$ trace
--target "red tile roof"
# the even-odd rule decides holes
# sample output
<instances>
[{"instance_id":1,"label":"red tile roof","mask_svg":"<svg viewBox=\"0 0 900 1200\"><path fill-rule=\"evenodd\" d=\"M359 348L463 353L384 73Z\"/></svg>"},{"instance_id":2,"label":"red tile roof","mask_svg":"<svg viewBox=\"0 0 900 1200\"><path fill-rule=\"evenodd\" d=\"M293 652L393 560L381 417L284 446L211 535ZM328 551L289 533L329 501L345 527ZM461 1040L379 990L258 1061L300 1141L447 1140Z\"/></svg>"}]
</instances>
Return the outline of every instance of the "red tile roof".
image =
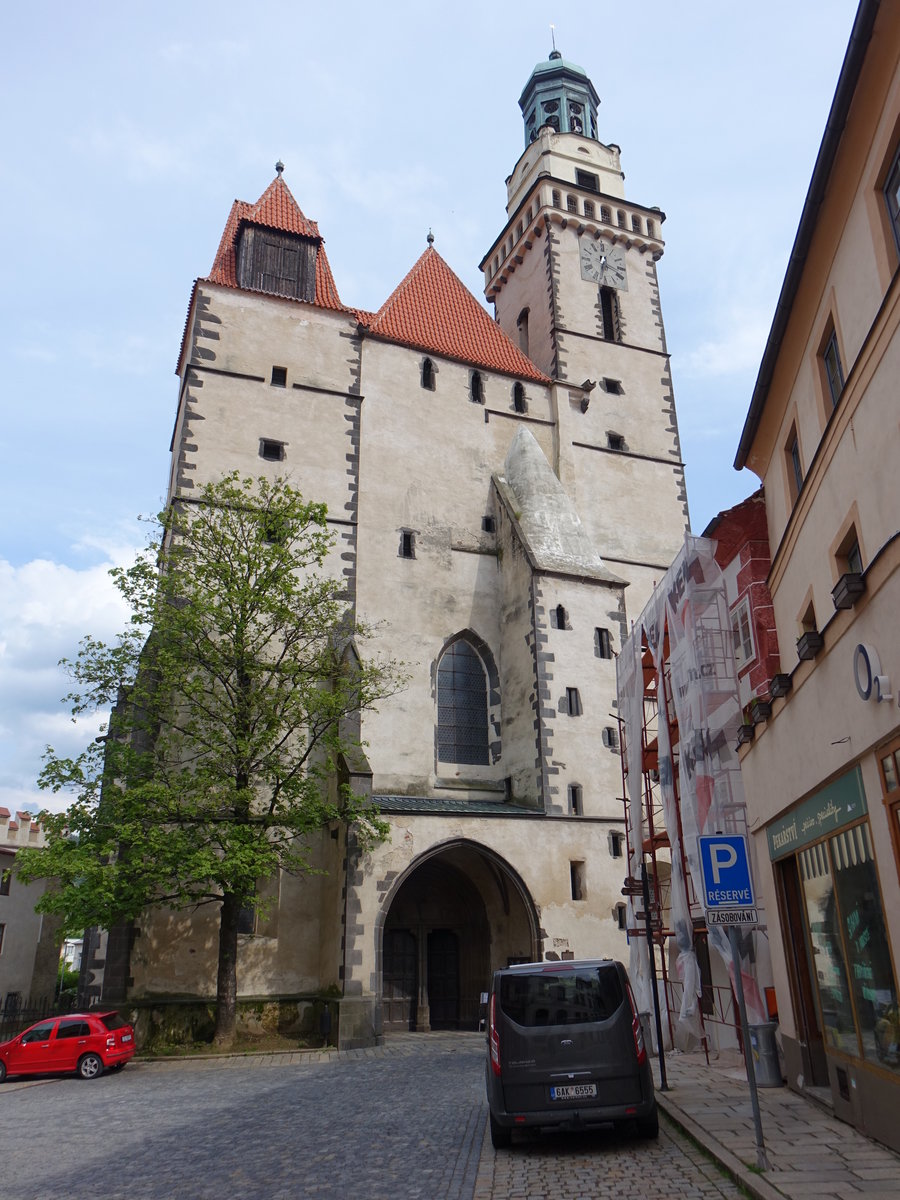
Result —
<instances>
[{"instance_id":1,"label":"red tile roof","mask_svg":"<svg viewBox=\"0 0 900 1200\"><path fill-rule=\"evenodd\" d=\"M245 223L315 239L319 244L316 260L316 305L340 311L345 310L341 303L316 222L307 219L279 174L254 205L236 200L233 204L210 274L204 281L219 283L229 287L237 288L236 246L239 229Z\"/></svg>"},{"instance_id":2,"label":"red tile roof","mask_svg":"<svg viewBox=\"0 0 900 1200\"><path fill-rule=\"evenodd\" d=\"M545 383L550 381L515 345L430 245L376 314L342 305L316 222L307 219L279 173L255 204L234 201L209 275L197 283L209 282L238 289L236 247L241 225L246 223L312 238L319 242L316 258L316 291L314 305L351 315L375 337L498 372ZM192 294L182 345L183 354L193 300Z\"/></svg>"},{"instance_id":3,"label":"red tile roof","mask_svg":"<svg viewBox=\"0 0 900 1200\"><path fill-rule=\"evenodd\" d=\"M372 335L496 371L542 382L549 380L505 334L434 249L430 245L397 288L373 317L360 313L360 318Z\"/></svg>"}]
</instances>

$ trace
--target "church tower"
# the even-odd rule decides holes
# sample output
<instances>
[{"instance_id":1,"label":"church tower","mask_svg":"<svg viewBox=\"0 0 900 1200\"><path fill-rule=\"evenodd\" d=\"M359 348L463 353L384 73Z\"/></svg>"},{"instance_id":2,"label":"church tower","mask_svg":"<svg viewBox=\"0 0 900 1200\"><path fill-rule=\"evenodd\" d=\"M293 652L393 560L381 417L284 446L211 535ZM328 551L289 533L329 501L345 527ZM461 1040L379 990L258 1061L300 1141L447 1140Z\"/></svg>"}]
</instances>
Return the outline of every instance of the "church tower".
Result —
<instances>
[{"instance_id":1,"label":"church tower","mask_svg":"<svg viewBox=\"0 0 900 1200\"><path fill-rule=\"evenodd\" d=\"M599 140L598 96L585 71L555 51L534 69L518 101L524 118L525 149L507 180L507 222L481 263L487 299L494 304L498 324L555 384L558 460L553 464L610 568L630 581L628 611L639 612L652 587L679 548L689 518L656 266L665 246L660 235L664 212L626 199L619 145Z\"/></svg>"}]
</instances>

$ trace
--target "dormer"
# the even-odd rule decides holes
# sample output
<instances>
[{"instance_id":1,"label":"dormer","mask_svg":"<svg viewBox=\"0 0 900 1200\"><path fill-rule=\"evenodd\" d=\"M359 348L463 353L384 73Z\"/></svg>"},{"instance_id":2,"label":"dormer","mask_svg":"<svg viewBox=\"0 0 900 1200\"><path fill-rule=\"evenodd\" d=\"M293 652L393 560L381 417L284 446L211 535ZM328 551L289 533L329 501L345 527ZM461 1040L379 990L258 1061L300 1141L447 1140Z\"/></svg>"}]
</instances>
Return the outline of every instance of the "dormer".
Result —
<instances>
[{"instance_id":1,"label":"dormer","mask_svg":"<svg viewBox=\"0 0 900 1200\"><path fill-rule=\"evenodd\" d=\"M237 282L239 287L292 298L312 303L316 297L316 257L318 246L318 240L242 221L237 237Z\"/></svg>"}]
</instances>

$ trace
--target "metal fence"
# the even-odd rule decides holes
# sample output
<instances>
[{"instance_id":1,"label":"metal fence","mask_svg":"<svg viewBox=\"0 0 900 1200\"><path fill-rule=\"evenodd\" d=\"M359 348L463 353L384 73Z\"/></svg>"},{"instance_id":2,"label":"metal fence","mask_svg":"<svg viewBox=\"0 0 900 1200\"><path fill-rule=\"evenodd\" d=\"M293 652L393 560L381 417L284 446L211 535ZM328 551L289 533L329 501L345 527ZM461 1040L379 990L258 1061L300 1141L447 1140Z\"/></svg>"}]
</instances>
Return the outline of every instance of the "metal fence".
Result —
<instances>
[{"instance_id":1,"label":"metal fence","mask_svg":"<svg viewBox=\"0 0 900 1200\"><path fill-rule=\"evenodd\" d=\"M0 1013L0 1041L6 1040L38 1021L66 1014L76 1007L74 995L57 998L52 996L32 997L23 1000L14 994L7 995Z\"/></svg>"}]
</instances>

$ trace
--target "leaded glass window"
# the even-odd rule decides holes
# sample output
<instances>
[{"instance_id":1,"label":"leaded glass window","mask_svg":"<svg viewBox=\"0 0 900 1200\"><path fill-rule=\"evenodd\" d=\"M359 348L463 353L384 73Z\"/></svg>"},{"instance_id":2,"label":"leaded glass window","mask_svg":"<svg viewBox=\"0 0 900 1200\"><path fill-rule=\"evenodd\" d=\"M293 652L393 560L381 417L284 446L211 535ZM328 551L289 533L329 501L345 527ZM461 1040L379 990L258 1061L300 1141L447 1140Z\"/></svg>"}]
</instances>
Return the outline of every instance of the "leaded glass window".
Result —
<instances>
[{"instance_id":1,"label":"leaded glass window","mask_svg":"<svg viewBox=\"0 0 900 1200\"><path fill-rule=\"evenodd\" d=\"M478 655L468 642L460 640L453 643L442 656L439 664L437 678L438 718L438 761L474 765L485 765L489 763L488 740L487 685L484 668Z\"/></svg>"}]
</instances>

